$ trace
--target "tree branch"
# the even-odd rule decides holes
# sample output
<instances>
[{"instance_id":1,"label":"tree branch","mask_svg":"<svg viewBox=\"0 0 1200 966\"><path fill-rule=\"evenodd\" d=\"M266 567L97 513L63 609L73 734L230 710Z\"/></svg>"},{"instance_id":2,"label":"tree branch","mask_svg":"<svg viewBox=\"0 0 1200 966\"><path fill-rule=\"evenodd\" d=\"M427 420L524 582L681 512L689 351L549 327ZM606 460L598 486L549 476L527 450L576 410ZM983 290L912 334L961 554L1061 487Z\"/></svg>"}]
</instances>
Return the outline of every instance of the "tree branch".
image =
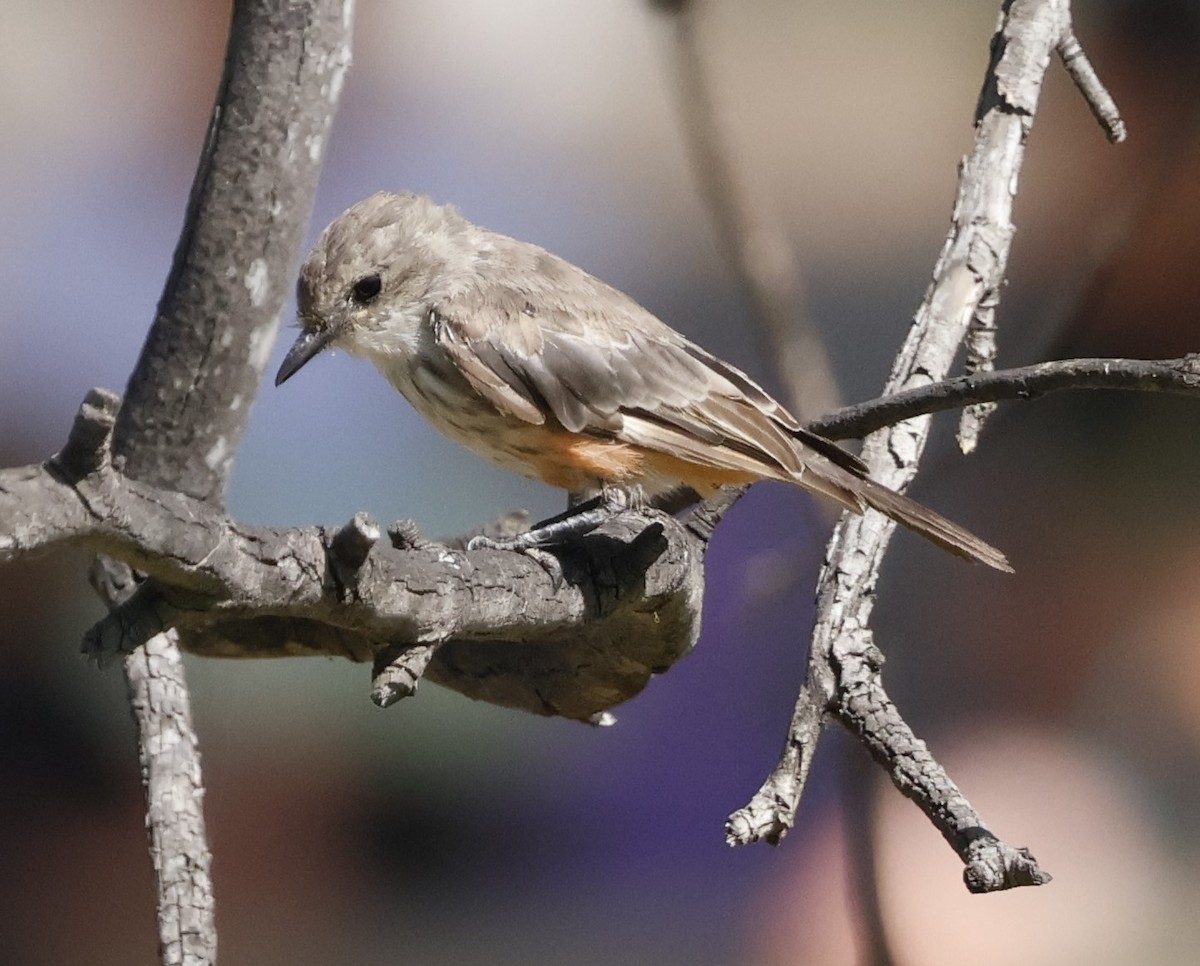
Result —
<instances>
[{"instance_id":1,"label":"tree branch","mask_svg":"<svg viewBox=\"0 0 1200 966\"><path fill-rule=\"evenodd\" d=\"M711 532L739 492L731 488L680 522L658 513L630 514L573 545L557 549L561 581L526 555L485 550L470 552L424 539L410 523L395 525L384 543L378 526L361 514L337 530L252 528L229 519L222 506L229 467L266 359L311 201L317 166L348 57L349 3L241 0L235 10L227 71L172 274L123 408L111 394L90 394L63 451L45 464L0 472L0 563L41 547L68 542L102 552L148 575L140 584L115 570L99 578L116 605L86 639L97 658L138 651L126 664L139 721L160 890L160 933L166 962L211 962L215 945L195 743L175 643L210 656L337 655L372 664L372 699L383 706L414 692L422 675L479 700L606 725L606 710L634 695L693 646L699 632L703 555ZM863 452L875 478L900 489L911 480L926 440L929 411L1072 388L1129 388L1194 393L1199 379L1197 358L1160 362L1076 360L941 382L968 330L993 318L1013 232L1011 205L1044 70L1054 49L1079 66L1066 0L1006 1L976 119L976 146L963 168L953 225L883 398L814 421L814 429L839 438L872 431ZM730 842L779 841L792 825L822 725L832 716L857 735L902 791L920 805L963 859L969 888L984 891L1049 880L1027 853L998 841L901 718L883 689L869 624L878 571L893 525L874 513L843 519L829 544L808 671L779 765L748 806L729 818ZM743 230L738 251L752 249Z\"/></svg>"},{"instance_id":2,"label":"tree branch","mask_svg":"<svg viewBox=\"0 0 1200 966\"><path fill-rule=\"evenodd\" d=\"M579 630L578 600L565 604L563 591L550 588L549 608L496 618L492 606L503 608L528 594L542 602L547 574L528 557L505 558L503 581L514 581L512 589L478 610L478 594L457 610L460 620L454 627L421 615L421 595L412 603L385 592L389 580L405 587L444 580L461 586L465 574L441 567L451 546L424 539L409 520L390 527L392 548L377 547L379 528L362 513L338 531L255 528L234 523L207 503L124 478L113 469L106 452L119 401L112 394L94 389L83 404L66 445L48 464L0 471L0 563L60 543L74 543L104 552L153 577L193 611L188 649L213 656L261 657L305 653L375 661L380 703L388 704L412 690L437 648L416 659L412 640L469 633L486 639L488 627L502 627L505 639L522 634L537 639L547 627ZM976 402L1033 398L1068 389L1116 389L1200 395L1200 355L1174 360L1079 359L1061 361L935 383L849 407L812 422L810 427L832 438L852 438L919 415ZM420 552L401 563L398 557L373 571L368 585L355 591L376 606L347 617L340 599L326 599L325 575L337 573L343 589L355 585L370 556ZM698 554L702 553L722 512L740 490L729 488L681 521ZM483 695L467 670L459 681L446 658L434 663L431 678L465 694ZM111 644L114 625L107 628L109 647L96 647L97 653L112 653L132 646L129 627ZM407 675L408 684L389 683L385 673L394 661L391 673ZM653 649L647 668L670 663ZM393 644L398 622L409 645ZM669 642L660 642L666 655L679 648ZM484 568L478 561L470 570L477 577ZM186 613L171 618L188 625ZM668 544L679 538L668 531ZM301 577L312 583L301 590ZM587 697L571 704L589 705Z\"/></svg>"},{"instance_id":3,"label":"tree branch","mask_svg":"<svg viewBox=\"0 0 1200 966\"><path fill-rule=\"evenodd\" d=\"M99 660L130 652L172 630L187 650L212 656L264 657L321 654L374 663L374 701L387 704L412 691L424 665L429 679L477 699L536 713L585 721L640 692L653 674L662 672L690 650L699 635L706 540L662 513L626 514L584 539L552 551L562 569L561 581L528 555L492 550L465 551L417 537L411 524L393 527L395 546L378 541L378 527L361 515L338 530L252 527L236 523L210 502L127 479L107 457L108 432L116 420L116 397L94 390L85 401L63 453L46 464L0 471L0 562L64 542L108 554L149 576L87 634L84 650Z\"/></svg>"},{"instance_id":4,"label":"tree branch","mask_svg":"<svg viewBox=\"0 0 1200 966\"><path fill-rule=\"evenodd\" d=\"M1049 362L1018 368L960 377L913 388L844 408L809 422L808 428L831 439L859 438L887 426L919 416L975 404L1014 400L1033 400L1048 394L1068 390L1128 390L1186 395L1200 395L1200 355L1192 354L1181 358L1164 360L1098 359L1073 359Z\"/></svg>"},{"instance_id":5,"label":"tree branch","mask_svg":"<svg viewBox=\"0 0 1200 966\"><path fill-rule=\"evenodd\" d=\"M1125 140L1127 133L1126 125L1113 98L1099 77L1075 35L1072 26L1067 27L1056 49L1069 75L1077 87L1111 143L1120 143Z\"/></svg>"},{"instance_id":6,"label":"tree branch","mask_svg":"<svg viewBox=\"0 0 1200 966\"><path fill-rule=\"evenodd\" d=\"M349 59L352 0L235 0L225 69L174 260L153 326L129 382L111 447L128 477L221 505L235 452L272 346L310 213L325 144ZM125 671L137 726L157 887L160 954L166 964L206 964L215 961L216 937L201 800L200 768L183 670L172 632L155 637L145 652L127 661Z\"/></svg>"},{"instance_id":7,"label":"tree branch","mask_svg":"<svg viewBox=\"0 0 1200 966\"><path fill-rule=\"evenodd\" d=\"M1052 53L1071 29L1067 0L1005 0L977 110L975 148L963 164L950 232L937 262L932 280L885 388L885 396L943 379L973 320L996 307L1013 232L1011 212L1026 139L1031 129L1044 74ZM830 542L818 590L817 615L806 680L798 699L781 762L748 805L732 815L726 828L731 845L763 839L777 843L791 827L825 717L833 715L865 739L889 749L886 756L876 748L877 761L902 751L888 742L908 739L907 727L892 726L878 733L880 722L864 717L874 708L891 708L879 678L880 659L869 626L880 565L894 525L876 513L843 516ZM861 454L876 479L903 490L913 478L928 435L929 416L922 416L871 434ZM932 757L908 756L912 769L890 769L894 783L922 806L949 841L959 842L964 830L959 809L946 809L933 790L949 788ZM1007 861L1021 852L1001 845L983 858L1003 857L1001 874L983 874L996 863L976 866L974 853L967 859L969 880L988 890L1041 881L1035 862ZM866 704L852 699L863 692L864 681L875 700Z\"/></svg>"},{"instance_id":8,"label":"tree branch","mask_svg":"<svg viewBox=\"0 0 1200 966\"><path fill-rule=\"evenodd\" d=\"M1070 75L1112 143L1124 141L1125 127L1115 103L1091 65L1074 33L1069 0L1064 0L1056 14L1062 26L1055 48ZM973 314L966 338L965 370L968 375L993 372L998 352L995 314L999 299L999 289L993 289L980 299ZM1003 101L1012 98L1011 103L1020 109L1036 101L1036 89L1029 76L1011 67L1021 62L1019 56L1008 59L1009 67L1005 66L1003 57L996 65L994 91L990 93L986 83L980 104L982 108L986 99L993 96ZM967 406L960 419L957 437L962 453L971 453L976 446L984 425L996 408L992 402L982 402ZM1026 38L1021 31L1013 31L1005 39L1005 48L1019 51ZM1009 22L1017 22L1015 15Z\"/></svg>"},{"instance_id":9,"label":"tree branch","mask_svg":"<svg viewBox=\"0 0 1200 966\"><path fill-rule=\"evenodd\" d=\"M986 828L982 819L920 739L916 737L882 687L879 672L883 657L870 642L869 632L863 637L868 648L848 664L841 678L833 716L860 739L877 763L887 771L895 787L921 808L964 863L963 881L971 892L988 892L1028 885L1040 885L1052 881L1026 849L1013 847L1001 841Z\"/></svg>"}]
</instances>

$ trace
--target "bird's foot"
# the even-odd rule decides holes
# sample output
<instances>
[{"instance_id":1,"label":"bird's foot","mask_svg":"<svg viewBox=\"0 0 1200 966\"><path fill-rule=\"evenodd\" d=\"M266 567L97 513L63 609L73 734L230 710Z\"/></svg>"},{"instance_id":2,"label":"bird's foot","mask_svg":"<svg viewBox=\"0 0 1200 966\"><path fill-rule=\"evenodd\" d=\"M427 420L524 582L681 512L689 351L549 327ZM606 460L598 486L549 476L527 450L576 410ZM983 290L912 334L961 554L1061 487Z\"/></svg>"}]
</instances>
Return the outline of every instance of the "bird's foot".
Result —
<instances>
[{"instance_id":1,"label":"bird's foot","mask_svg":"<svg viewBox=\"0 0 1200 966\"><path fill-rule=\"evenodd\" d=\"M467 546L468 550L487 548L523 551L563 543L591 532L621 513L639 506L639 495L628 490L615 488L606 488L601 495L577 505L555 516L542 521L523 533L501 538L492 538L481 535L471 538Z\"/></svg>"},{"instance_id":2,"label":"bird's foot","mask_svg":"<svg viewBox=\"0 0 1200 966\"><path fill-rule=\"evenodd\" d=\"M483 549L494 550L513 551L521 553L534 560L550 577L555 593L561 588L565 581L565 577L561 563L555 555L541 548L538 542L525 540L531 531L513 537L493 538L481 535L472 538L467 544L467 551L474 551Z\"/></svg>"},{"instance_id":3,"label":"bird's foot","mask_svg":"<svg viewBox=\"0 0 1200 966\"><path fill-rule=\"evenodd\" d=\"M624 511L639 506L639 494L625 489L607 488L600 495L539 523L527 531L512 536L497 538L481 535L471 538L467 545L468 550L490 549L520 552L532 558L550 575L556 590L562 585L564 578L561 564L557 557L541 548L562 544L593 531Z\"/></svg>"}]
</instances>

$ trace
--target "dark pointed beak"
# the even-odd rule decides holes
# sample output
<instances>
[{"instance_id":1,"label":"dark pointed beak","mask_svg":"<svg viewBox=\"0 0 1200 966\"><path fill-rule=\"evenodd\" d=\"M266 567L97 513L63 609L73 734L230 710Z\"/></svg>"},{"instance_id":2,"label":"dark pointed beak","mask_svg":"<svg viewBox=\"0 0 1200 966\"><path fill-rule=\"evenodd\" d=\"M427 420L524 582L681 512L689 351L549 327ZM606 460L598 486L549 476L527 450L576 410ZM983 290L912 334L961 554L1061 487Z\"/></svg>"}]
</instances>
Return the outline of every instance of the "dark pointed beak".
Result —
<instances>
[{"instance_id":1,"label":"dark pointed beak","mask_svg":"<svg viewBox=\"0 0 1200 966\"><path fill-rule=\"evenodd\" d=\"M294 374L333 340L336 330L332 327L319 330L306 330L301 333L285 357L276 375L275 386L279 386Z\"/></svg>"}]
</instances>

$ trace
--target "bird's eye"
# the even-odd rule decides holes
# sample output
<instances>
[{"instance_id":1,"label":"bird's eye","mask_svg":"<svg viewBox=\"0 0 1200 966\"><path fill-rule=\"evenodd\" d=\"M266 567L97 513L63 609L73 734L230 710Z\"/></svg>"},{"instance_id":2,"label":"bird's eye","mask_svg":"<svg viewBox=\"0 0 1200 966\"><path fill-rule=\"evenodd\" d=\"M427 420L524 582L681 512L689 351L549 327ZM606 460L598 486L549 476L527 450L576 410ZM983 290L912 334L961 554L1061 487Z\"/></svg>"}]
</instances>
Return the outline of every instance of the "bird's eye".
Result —
<instances>
[{"instance_id":1,"label":"bird's eye","mask_svg":"<svg viewBox=\"0 0 1200 966\"><path fill-rule=\"evenodd\" d=\"M370 303L380 294L382 287L382 280L380 275L376 273L362 277L353 284L350 294L351 300L358 304L363 305Z\"/></svg>"}]
</instances>

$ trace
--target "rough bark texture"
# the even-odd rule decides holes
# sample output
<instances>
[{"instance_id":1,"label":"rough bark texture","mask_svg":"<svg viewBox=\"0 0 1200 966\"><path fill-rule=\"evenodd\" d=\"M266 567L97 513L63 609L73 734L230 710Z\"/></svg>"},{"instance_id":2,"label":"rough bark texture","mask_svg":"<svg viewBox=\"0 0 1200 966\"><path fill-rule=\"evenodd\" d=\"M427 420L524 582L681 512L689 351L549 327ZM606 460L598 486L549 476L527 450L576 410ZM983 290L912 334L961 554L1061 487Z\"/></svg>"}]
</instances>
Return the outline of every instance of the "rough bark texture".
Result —
<instances>
[{"instance_id":1,"label":"rough bark texture","mask_svg":"<svg viewBox=\"0 0 1200 966\"><path fill-rule=\"evenodd\" d=\"M167 484L188 495L222 504L232 464L277 333L282 307L294 284L295 269L338 96L349 64L349 21L352 4L343 0L240 0L235 4L225 71L173 264L155 319L125 393L113 439L113 452L130 478Z\"/></svg>"},{"instance_id":2,"label":"rough bark texture","mask_svg":"<svg viewBox=\"0 0 1200 966\"><path fill-rule=\"evenodd\" d=\"M112 456L129 478L222 505L234 455L273 343L311 208L321 159L349 58L350 0L239 0L235 3L224 75L188 207L186 221L153 326L131 378L112 440ZM217 937L202 808L201 769L175 630L163 630L127 661L125 670L137 725L153 858L158 886L160 950L164 963L213 963Z\"/></svg>"},{"instance_id":3,"label":"rough bark texture","mask_svg":"<svg viewBox=\"0 0 1200 966\"><path fill-rule=\"evenodd\" d=\"M105 426L112 427L119 403L113 394L92 391L62 452L47 464L0 472L0 518L6 523L0 561L57 543L72 542L117 559L147 575L136 591L87 634L85 649L101 662L131 652L171 630L190 651L210 656L249 657L324 655L376 663L376 677L415 647L437 645L425 656L426 677L471 697L540 714L552 714L586 721L640 692L652 674L666 669L693 646L699 634L705 538L662 513L626 514L576 544L553 550L560 569L550 572L532 556L492 550L466 551L419 538L410 525L392 527L394 545L376 543L380 530L360 515L340 530L253 527L236 523L213 503L123 477L108 460Z\"/></svg>"},{"instance_id":4,"label":"rough bark texture","mask_svg":"<svg viewBox=\"0 0 1200 966\"><path fill-rule=\"evenodd\" d=\"M878 672L882 663L869 626L881 562L895 524L876 513L843 517L832 537L818 588L817 618L810 651L808 676L797 703L781 761L751 802L731 816L727 829L731 845L760 840L778 842L791 827L823 723L830 715L843 722L883 761L877 747L892 748L889 768L895 785L922 807L964 859L968 885L997 889L1049 880L1031 860L1013 861L996 872L993 856L966 846L962 831L969 827L991 835L932 756L906 754L917 742L884 692ZM972 324L988 326L999 297L1014 229L1011 216L1026 141L1033 123L1044 73L1054 51L1071 30L1067 0L1011 0L1004 4L977 110L974 151L964 160L950 229L926 293L886 385L884 395L917 388L944 378ZM898 490L913 480L928 434L928 416L897 423L868 436L861 455L875 478ZM1009 858L1024 853L1003 845L1002 854ZM910 767L892 767L893 759ZM962 807L947 809L950 800Z\"/></svg>"}]
</instances>

